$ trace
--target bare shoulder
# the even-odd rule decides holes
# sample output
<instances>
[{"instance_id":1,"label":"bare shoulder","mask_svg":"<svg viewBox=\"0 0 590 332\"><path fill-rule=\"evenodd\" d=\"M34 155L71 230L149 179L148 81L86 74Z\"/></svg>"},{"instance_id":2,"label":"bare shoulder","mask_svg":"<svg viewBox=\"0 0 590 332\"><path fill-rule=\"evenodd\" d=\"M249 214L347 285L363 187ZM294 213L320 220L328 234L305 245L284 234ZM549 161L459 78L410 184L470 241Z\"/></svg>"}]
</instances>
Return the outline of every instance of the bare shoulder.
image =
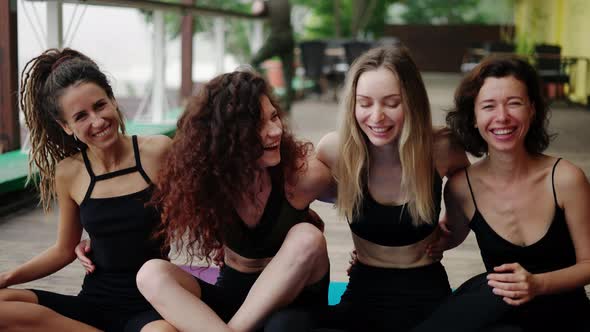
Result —
<instances>
[{"instance_id":1,"label":"bare shoulder","mask_svg":"<svg viewBox=\"0 0 590 332\"><path fill-rule=\"evenodd\" d=\"M138 142L141 158L142 165L152 181L157 183L158 179L157 176L168 152L170 149L172 142L170 138L164 135L153 135L151 136L146 136L138 137Z\"/></svg>"},{"instance_id":2,"label":"bare shoulder","mask_svg":"<svg viewBox=\"0 0 590 332\"><path fill-rule=\"evenodd\" d=\"M451 131L451 130L446 127L439 127L433 129L433 148L434 160L437 170L441 176L449 176L459 170L469 166L470 163L463 147L454 136Z\"/></svg>"},{"instance_id":3,"label":"bare shoulder","mask_svg":"<svg viewBox=\"0 0 590 332\"><path fill-rule=\"evenodd\" d=\"M333 169L337 162L338 157L339 141L338 133L334 131L323 136L319 142L317 146L316 155L317 159L323 163L331 169Z\"/></svg>"},{"instance_id":4,"label":"bare shoulder","mask_svg":"<svg viewBox=\"0 0 590 332\"><path fill-rule=\"evenodd\" d=\"M568 160L563 159L555 166L554 183L558 198L561 197L575 196L575 193L578 193L582 190L588 190L589 186L590 186L586 175L583 170Z\"/></svg>"},{"instance_id":5,"label":"bare shoulder","mask_svg":"<svg viewBox=\"0 0 590 332\"><path fill-rule=\"evenodd\" d=\"M467 193L469 192L469 187L466 174L466 171L459 171L461 172L456 172L448 178L448 181L446 182L445 191L451 194L456 198L461 199L468 197Z\"/></svg>"},{"instance_id":6,"label":"bare shoulder","mask_svg":"<svg viewBox=\"0 0 590 332\"><path fill-rule=\"evenodd\" d=\"M67 157L57 163L55 171L55 176L56 184L68 188L76 182L82 171L85 172L84 163L81 153L77 153L77 154Z\"/></svg>"},{"instance_id":7,"label":"bare shoulder","mask_svg":"<svg viewBox=\"0 0 590 332\"><path fill-rule=\"evenodd\" d=\"M148 136L138 136L138 144L141 152L144 152L153 155L158 155L165 154L169 149L172 143L172 139L167 136L163 135L152 135Z\"/></svg>"}]
</instances>

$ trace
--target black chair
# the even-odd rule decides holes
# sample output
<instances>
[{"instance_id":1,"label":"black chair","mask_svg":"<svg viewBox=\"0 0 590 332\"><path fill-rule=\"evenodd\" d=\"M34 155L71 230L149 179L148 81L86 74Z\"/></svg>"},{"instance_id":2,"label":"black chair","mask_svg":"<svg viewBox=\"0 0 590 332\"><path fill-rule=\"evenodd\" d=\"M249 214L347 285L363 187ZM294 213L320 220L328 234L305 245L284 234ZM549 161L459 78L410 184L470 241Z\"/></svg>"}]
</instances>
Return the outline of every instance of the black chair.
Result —
<instances>
[{"instance_id":1,"label":"black chair","mask_svg":"<svg viewBox=\"0 0 590 332\"><path fill-rule=\"evenodd\" d=\"M326 46L326 42L319 40L312 40L310 41L305 41L300 43L299 46L301 53L301 62L305 72L305 77L313 81L314 83L314 92L322 93L319 81L322 76L324 69L324 62Z\"/></svg>"},{"instance_id":2,"label":"black chair","mask_svg":"<svg viewBox=\"0 0 590 332\"><path fill-rule=\"evenodd\" d=\"M550 99L560 99L566 97L564 89L565 85L570 83L570 78L565 69L566 65L561 56L561 47L557 45L543 44L537 44L535 47L535 58L536 68L543 85L546 96Z\"/></svg>"},{"instance_id":3,"label":"black chair","mask_svg":"<svg viewBox=\"0 0 590 332\"><path fill-rule=\"evenodd\" d=\"M482 44L484 50L491 54L492 53L514 53L515 51L515 44L501 41L487 41Z\"/></svg>"},{"instance_id":4,"label":"black chair","mask_svg":"<svg viewBox=\"0 0 590 332\"><path fill-rule=\"evenodd\" d=\"M342 45L345 51L346 62L350 65L354 62L354 60L366 51L373 47L373 44L369 42L364 41L350 40L352 41L345 41Z\"/></svg>"}]
</instances>

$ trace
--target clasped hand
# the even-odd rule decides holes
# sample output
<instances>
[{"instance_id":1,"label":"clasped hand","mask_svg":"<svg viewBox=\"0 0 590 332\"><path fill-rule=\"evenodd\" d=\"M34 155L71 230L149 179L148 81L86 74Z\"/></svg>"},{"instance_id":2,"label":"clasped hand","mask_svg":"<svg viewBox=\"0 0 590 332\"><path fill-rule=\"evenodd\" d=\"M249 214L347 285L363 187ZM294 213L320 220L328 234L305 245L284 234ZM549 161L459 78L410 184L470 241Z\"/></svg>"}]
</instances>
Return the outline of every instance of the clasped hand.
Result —
<instances>
[{"instance_id":1,"label":"clasped hand","mask_svg":"<svg viewBox=\"0 0 590 332\"><path fill-rule=\"evenodd\" d=\"M494 273L490 273L487 277L489 286L493 287L493 293L502 297L505 302L511 305L518 306L530 301L539 294L539 290L541 289L541 283L538 277L524 269L519 263L512 263L510 264L504 264L494 268Z\"/></svg>"}]
</instances>

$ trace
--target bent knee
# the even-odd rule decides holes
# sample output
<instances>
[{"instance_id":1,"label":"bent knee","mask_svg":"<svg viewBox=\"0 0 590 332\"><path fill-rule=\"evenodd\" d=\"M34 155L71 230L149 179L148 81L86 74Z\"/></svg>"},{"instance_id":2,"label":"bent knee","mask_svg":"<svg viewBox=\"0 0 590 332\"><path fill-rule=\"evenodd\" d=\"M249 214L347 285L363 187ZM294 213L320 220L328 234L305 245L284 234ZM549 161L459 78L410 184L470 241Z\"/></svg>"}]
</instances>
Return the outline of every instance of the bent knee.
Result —
<instances>
[{"instance_id":1,"label":"bent knee","mask_svg":"<svg viewBox=\"0 0 590 332\"><path fill-rule=\"evenodd\" d=\"M38 299L36 294L33 291L20 289L2 289L0 292L0 302L7 301L14 301L32 303L38 303Z\"/></svg>"},{"instance_id":2,"label":"bent knee","mask_svg":"<svg viewBox=\"0 0 590 332\"><path fill-rule=\"evenodd\" d=\"M295 249L300 257L305 260L315 257L326 255L327 251L326 241L323 233L316 227L308 223L301 223L292 227L287 236L284 243Z\"/></svg>"},{"instance_id":3,"label":"bent knee","mask_svg":"<svg viewBox=\"0 0 590 332\"><path fill-rule=\"evenodd\" d=\"M0 331L12 329L19 329L26 330L33 326L38 326L48 317L50 317L53 312L47 308L39 305L26 302L14 301L7 301L5 302L0 302Z\"/></svg>"},{"instance_id":4,"label":"bent knee","mask_svg":"<svg viewBox=\"0 0 590 332\"><path fill-rule=\"evenodd\" d=\"M143 264L136 276L136 284L141 293L149 300L153 297L157 290L161 288L163 284L165 284L169 278L170 262L160 259L152 259Z\"/></svg>"},{"instance_id":5,"label":"bent knee","mask_svg":"<svg viewBox=\"0 0 590 332\"><path fill-rule=\"evenodd\" d=\"M143 327L140 331L141 332L177 332L178 330L172 326L172 325L167 322L163 320L158 320L149 323Z\"/></svg>"}]
</instances>

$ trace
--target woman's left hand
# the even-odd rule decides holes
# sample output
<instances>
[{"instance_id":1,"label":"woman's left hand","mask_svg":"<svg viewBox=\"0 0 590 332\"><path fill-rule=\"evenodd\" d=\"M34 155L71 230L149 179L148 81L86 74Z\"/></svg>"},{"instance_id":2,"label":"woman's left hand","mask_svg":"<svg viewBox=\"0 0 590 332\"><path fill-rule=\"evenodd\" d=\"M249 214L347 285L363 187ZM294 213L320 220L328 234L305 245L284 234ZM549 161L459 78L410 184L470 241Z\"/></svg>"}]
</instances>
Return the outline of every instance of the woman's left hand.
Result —
<instances>
[{"instance_id":1,"label":"woman's left hand","mask_svg":"<svg viewBox=\"0 0 590 332\"><path fill-rule=\"evenodd\" d=\"M538 276L530 273L519 264L517 263L512 263L510 264L504 264L494 268L494 273L490 273L487 277L489 286L493 287L493 293L502 297L505 302L511 305L518 306L530 301L539 294L541 287L541 282Z\"/></svg>"}]
</instances>

